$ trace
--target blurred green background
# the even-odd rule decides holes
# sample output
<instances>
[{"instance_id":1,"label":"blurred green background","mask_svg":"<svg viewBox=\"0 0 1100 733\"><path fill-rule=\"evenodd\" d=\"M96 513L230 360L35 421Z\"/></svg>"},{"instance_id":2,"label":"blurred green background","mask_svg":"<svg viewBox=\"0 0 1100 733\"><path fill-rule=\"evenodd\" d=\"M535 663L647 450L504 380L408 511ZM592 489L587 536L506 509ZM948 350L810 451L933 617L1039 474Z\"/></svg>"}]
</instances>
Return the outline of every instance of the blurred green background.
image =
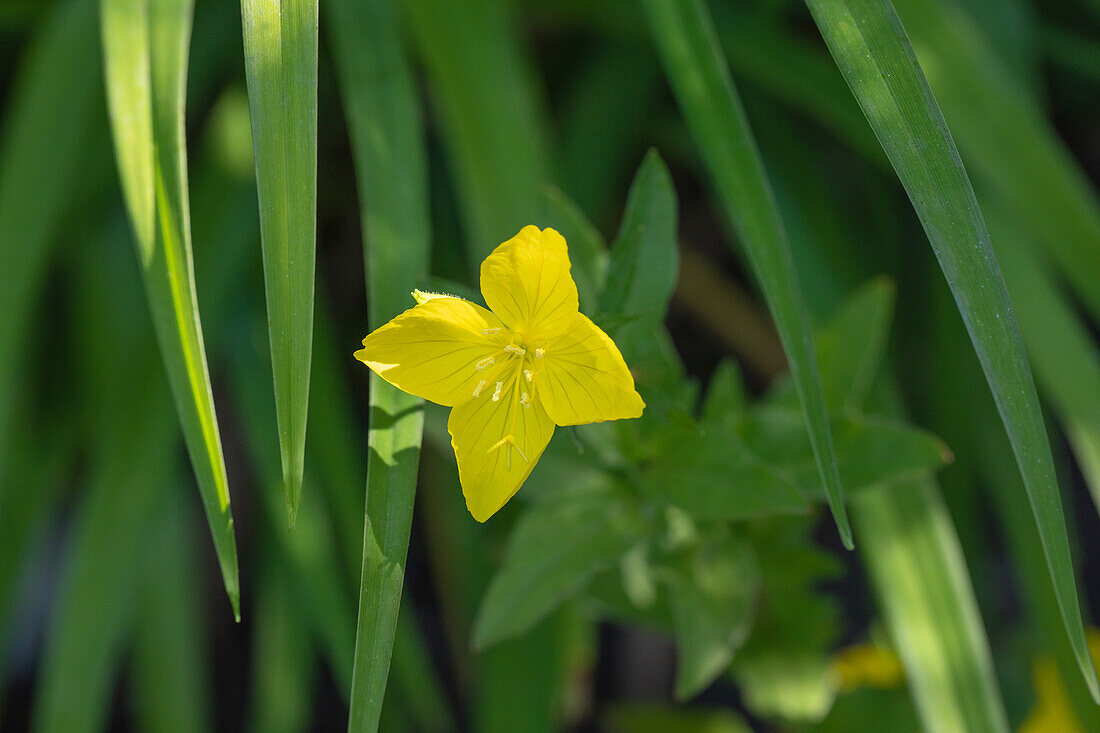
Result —
<instances>
[{"instance_id":1,"label":"blurred green background","mask_svg":"<svg viewBox=\"0 0 1100 733\"><path fill-rule=\"evenodd\" d=\"M1094 183L1100 167L1100 3L1090 0L812 0L757 0L323 0L318 44L290 32L312 4L285 0L283 18L245 0L254 17L283 23L282 62L266 57L263 23L243 35L241 6L209 0L184 1L4 0L0 15L0 730L317 731L379 728L386 731L715 731L1100 730L1060 597L1076 583L1089 642L1100 651L1087 609L1100 603L1100 215ZM489 250L529 223L556 227L568 238L582 305L619 342L649 407L641 421L560 430L519 495L484 526L464 509L442 407L426 407L420 457L418 403L378 391L352 353L368 330L414 302L404 294L416 287L477 297L475 272ZM1068 526L1068 562L1058 565L1059 538L1037 532L1024 483L966 326L1009 362L1019 343L998 335L1014 311L980 311L1003 274L1042 405L1063 504L1039 503ZM845 551L829 511L806 421L813 408L791 379L777 312L815 337L803 355L815 365L857 549ZM991 281L943 275L928 240L962 258L986 225L999 264ZM368 455L381 545L371 583L362 575ZM936 105L907 93L905 73L926 77L951 135L938 136ZM152 79L150 130L123 112ZM191 333L186 266L192 241L199 335ZM1006 388L1007 412L1029 426L1025 393ZM392 437L412 451L388 470L379 447ZM288 530L296 467L304 466L296 523ZM225 599L239 561L240 621ZM975 306L964 322L947 281ZM147 47L125 45L136 26L148 28Z\"/></svg>"}]
</instances>

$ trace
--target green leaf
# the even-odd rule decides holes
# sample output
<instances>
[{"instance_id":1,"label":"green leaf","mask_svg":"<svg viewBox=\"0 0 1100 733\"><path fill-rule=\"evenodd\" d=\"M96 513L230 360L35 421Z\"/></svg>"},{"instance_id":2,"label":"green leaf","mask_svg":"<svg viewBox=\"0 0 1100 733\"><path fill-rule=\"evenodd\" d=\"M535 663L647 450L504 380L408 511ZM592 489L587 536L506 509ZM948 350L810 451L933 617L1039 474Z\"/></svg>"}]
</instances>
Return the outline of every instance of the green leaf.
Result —
<instances>
[{"instance_id":1,"label":"green leaf","mask_svg":"<svg viewBox=\"0 0 1100 733\"><path fill-rule=\"evenodd\" d=\"M811 336L786 235L749 125L736 93L706 9L701 0L647 0L644 4L669 78L689 128L715 180L725 211L735 226L759 280L790 362L792 375L803 405L807 427L832 512L844 545L850 548L852 543L821 384L813 354Z\"/></svg>"},{"instance_id":2,"label":"green leaf","mask_svg":"<svg viewBox=\"0 0 1100 733\"><path fill-rule=\"evenodd\" d=\"M803 721L821 716L829 708L835 689L829 667L831 651L836 645L839 626L839 603L834 595L819 592L824 583L836 582L842 568L835 557L816 545L812 539L816 522L811 517L754 523L745 527L760 565L761 588L758 614L749 640L733 661L732 674L742 692L747 707L756 714L769 717L778 715L791 720Z\"/></svg>"},{"instance_id":3,"label":"green leaf","mask_svg":"<svg viewBox=\"0 0 1100 733\"><path fill-rule=\"evenodd\" d=\"M257 181L276 408L288 523L292 527L299 507L303 472L311 361L315 275L317 118L318 0L241 0L245 61Z\"/></svg>"},{"instance_id":4,"label":"green leaf","mask_svg":"<svg viewBox=\"0 0 1100 733\"><path fill-rule=\"evenodd\" d=\"M854 492L878 484L887 484L927 475L954 458L941 440L927 431L912 427L896 419L873 416L851 415L832 421L839 472L849 491ZM799 412L790 408L766 406L749 412L739 427L741 438L753 453L778 468L801 488L807 497L814 499L824 498L813 459L813 454L804 430Z\"/></svg>"},{"instance_id":5,"label":"green leaf","mask_svg":"<svg viewBox=\"0 0 1100 733\"><path fill-rule=\"evenodd\" d=\"M826 400L830 409L837 412L861 411L868 394L878 374L888 341L896 289L891 279L881 277L871 281L845 300L824 329L818 332L815 342Z\"/></svg>"},{"instance_id":6,"label":"green leaf","mask_svg":"<svg viewBox=\"0 0 1100 733\"><path fill-rule=\"evenodd\" d=\"M654 500L670 503L700 519L741 520L774 514L807 512L809 503L807 497L789 476L750 450L731 425L723 421L706 426L705 430L696 432L679 431L666 447L665 453L644 470L638 481L640 490Z\"/></svg>"},{"instance_id":7,"label":"green leaf","mask_svg":"<svg viewBox=\"0 0 1100 733\"><path fill-rule=\"evenodd\" d=\"M644 386L664 385L673 381L684 371L663 323L679 275L679 248L677 240L677 208L675 192L667 168L655 150L651 150L641 164L631 186L619 231L612 246L604 289L600 296L601 325L623 318L611 333L638 382Z\"/></svg>"},{"instance_id":8,"label":"green leaf","mask_svg":"<svg viewBox=\"0 0 1100 733\"><path fill-rule=\"evenodd\" d=\"M734 360L724 359L717 367L711 377L702 407L701 416L702 421L720 421L739 414L744 410L746 403L746 390L740 368Z\"/></svg>"},{"instance_id":9,"label":"green leaf","mask_svg":"<svg viewBox=\"0 0 1100 733\"><path fill-rule=\"evenodd\" d=\"M191 0L152 3L147 0L101 0L101 18L108 104L122 189L133 231L150 311L221 568L223 581L236 619L240 618L239 570L227 478L198 311L192 255L184 123L184 96L192 12Z\"/></svg>"},{"instance_id":10,"label":"green leaf","mask_svg":"<svg viewBox=\"0 0 1100 733\"><path fill-rule=\"evenodd\" d=\"M755 556L746 545L726 539L709 542L682 562L678 572L669 578L670 603L678 656L675 693L678 700L689 699L703 690L719 675L727 670L735 652L745 641L752 623L759 592L760 578Z\"/></svg>"},{"instance_id":11,"label":"green leaf","mask_svg":"<svg viewBox=\"0 0 1100 733\"><path fill-rule=\"evenodd\" d=\"M0 387L0 466L7 454L17 376L33 304L39 292L56 237L75 191L86 183L82 169L91 140L102 138L98 105L101 98L101 71L93 60L97 54L96 3L92 0L70 0L51 6L47 19L40 23L21 58L20 66L5 97L3 134L0 140L0 269L4 274L4 285L0 291Z\"/></svg>"},{"instance_id":12,"label":"green leaf","mask_svg":"<svg viewBox=\"0 0 1100 733\"><path fill-rule=\"evenodd\" d=\"M426 157L415 89L399 41L399 34L390 5L382 0L362 2L335 0L330 6L334 23L325 27L331 36L352 141L363 228L370 326L378 327L410 306L408 292L426 279L430 246ZM349 730L377 730L385 692L398 617L410 533L423 424L422 400L399 390L371 374L365 526Z\"/></svg>"},{"instance_id":13,"label":"green leaf","mask_svg":"<svg viewBox=\"0 0 1100 733\"><path fill-rule=\"evenodd\" d=\"M641 490L655 500L668 502L701 519L742 520L761 516L805 513L813 502L825 499L800 410L788 407L771 406L754 409L747 414L705 423L700 431L670 430L661 456L647 465L638 482ZM951 453L939 439L929 433L886 418L854 415L832 421L839 472L851 493L873 485L895 483L931 473L951 459Z\"/></svg>"},{"instance_id":14,"label":"green leaf","mask_svg":"<svg viewBox=\"0 0 1100 733\"><path fill-rule=\"evenodd\" d=\"M656 151L651 149L640 166L630 189L620 229L611 249L607 280L600 298L600 309L605 313L638 316L644 325L652 327L663 320L677 282L679 263L677 236L677 205L671 178L665 165Z\"/></svg>"},{"instance_id":15,"label":"green leaf","mask_svg":"<svg viewBox=\"0 0 1100 733\"><path fill-rule=\"evenodd\" d=\"M505 559L484 596L474 627L474 646L479 649L524 632L581 590L597 572L611 565L645 536L646 526L634 507L608 486L556 494L541 500L525 512L512 533Z\"/></svg>"},{"instance_id":16,"label":"green leaf","mask_svg":"<svg viewBox=\"0 0 1100 733\"><path fill-rule=\"evenodd\" d=\"M957 302L1008 433L1029 496L1066 628L1094 698L1100 702L1100 689L1085 640L1056 475L1039 404L1013 313L974 194L944 121L893 8L886 0L808 1L818 27L912 200Z\"/></svg>"}]
</instances>

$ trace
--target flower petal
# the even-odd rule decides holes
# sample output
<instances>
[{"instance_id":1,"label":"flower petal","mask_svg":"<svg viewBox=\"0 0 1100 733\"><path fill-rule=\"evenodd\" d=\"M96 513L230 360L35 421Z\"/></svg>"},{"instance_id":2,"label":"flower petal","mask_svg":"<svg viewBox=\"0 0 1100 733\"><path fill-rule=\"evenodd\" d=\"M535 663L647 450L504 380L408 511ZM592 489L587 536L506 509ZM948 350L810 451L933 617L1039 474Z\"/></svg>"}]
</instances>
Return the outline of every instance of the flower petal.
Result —
<instances>
[{"instance_id":1,"label":"flower petal","mask_svg":"<svg viewBox=\"0 0 1100 733\"><path fill-rule=\"evenodd\" d=\"M633 378L618 348L610 338L586 316L577 312L564 333L547 344L535 377L538 399L555 424L564 426L610 420L640 417L645 405L635 388Z\"/></svg>"},{"instance_id":2,"label":"flower petal","mask_svg":"<svg viewBox=\"0 0 1100 733\"><path fill-rule=\"evenodd\" d=\"M449 417L448 426L457 460L460 481L469 511L477 521L484 522L504 505L516 492L531 472L553 434L555 426L536 400L532 399L518 373L514 373L488 387L476 398L454 408Z\"/></svg>"},{"instance_id":3,"label":"flower petal","mask_svg":"<svg viewBox=\"0 0 1100 733\"><path fill-rule=\"evenodd\" d=\"M355 356L387 381L402 390L445 406L453 406L472 398L479 382L495 380L502 366L498 353L507 341L501 321L490 311L466 300L448 296L437 296L427 300L398 316L366 337L361 350L355 352Z\"/></svg>"},{"instance_id":4,"label":"flower petal","mask_svg":"<svg viewBox=\"0 0 1100 733\"><path fill-rule=\"evenodd\" d=\"M553 335L560 332L570 317L579 310L577 287L570 274L571 267L565 240L558 232L550 228L542 230L529 224L515 236L497 247L481 265L481 290L487 304L506 324L525 338Z\"/></svg>"}]
</instances>

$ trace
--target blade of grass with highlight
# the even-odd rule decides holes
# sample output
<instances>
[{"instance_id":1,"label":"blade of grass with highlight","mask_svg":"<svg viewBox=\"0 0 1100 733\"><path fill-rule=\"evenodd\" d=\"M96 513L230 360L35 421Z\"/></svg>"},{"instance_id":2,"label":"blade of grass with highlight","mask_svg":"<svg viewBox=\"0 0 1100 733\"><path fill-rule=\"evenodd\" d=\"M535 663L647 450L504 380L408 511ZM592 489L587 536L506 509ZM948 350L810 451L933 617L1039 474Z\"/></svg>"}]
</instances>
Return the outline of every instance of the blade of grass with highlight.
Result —
<instances>
[{"instance_id":1,"label":"blade of grass with highlight","mask_svg":"<svg viewBox=\"0 0 1100 733\"><path fill-rule=\"evenodd\" d=\"M22 63L4 100L4 125L0 146L0 272L4 272L4 283L0 290L0 418L0 467L9 448L6 434L11 425L16 380L33 302L39 292L54 240L79 180L79 168L94 126L101 125L95 111L102 92L100 71L88 60L95 58L97 43L95 0L70 0L54 6L22 56Z\"/></svg>"},{"instance_id":2,"label":"blade of grass with highlight","mask_svg":"<svg viewBox=\"0 0 1100 733\"><path fill-rule=\"evenodd\" d=\"M298 509L302 482L311 362L315 273L317 114L318 0L241 0L245 61L258 192L272 368L288 525L293 526Z\"/></svg>"},{"instance_id":3,"label":"blade of grass with highlight","mask_svg":"<svg viewBox=\"0 0 1100 733\"><path fill-rule=\"evenodd\" d=\"M888 0L807 0L821 33L909 195L952 290L980 360L1014 450L1034 514L1065 625L1094 698L1100 701L1100 689L1086 644L1057 480L1040 406L1013 312L974 193L938 106L929 89L902 26Z\"/></svg>"},{"instance_id":4,"label":"blade of grass with highlight","mask_svg":"<svg viewBox=\"0 0 1100 733\"><path fill-rule=\"evenodd\" d=\"M239 571L226 471L213 400L197 303L192 252L184 125L184 100L188 49L193 5L191 1L101 0L101 17L107 93L118 166L125 200L135 237L148 303L221 568L224 583L235 617L240 620Z\"/></svg>"},{"instance_id":5,"label":"blade of grass with highlight","mask_svg":"<svg viewBox=\"0 0 1100 733\"><path fill-rule=\"evenodd\" d=\"M853 547L822 388L812 347L812 339L786 234L750 128L717 41L708 13L701 0L645 0L650 26L687 125L711 171L727 214L734 224L760 282L790 363L793 380L800 396L814 453L832 514L845 547Z\"/></svg>"},{"instance_id":6,"label":"blade of grass with highlight","mask_svg":"<svg viewBox=\"0 0 1100 733\"><path fill-rule=\"evenodd\" d=\"M399 42L399 31L387 0L333 0L331 7L333 22L325 27L332 40L353 149L363 230L370 328L378 327L411 305L409 291L427 279L430 237L426 154L415 88ZM372 731L378 728L389 672L401 597L413 510L423 424L423 402L403 392L371 374L367 477L362 567L348 731Z\"/></svg>"}]
</instances>

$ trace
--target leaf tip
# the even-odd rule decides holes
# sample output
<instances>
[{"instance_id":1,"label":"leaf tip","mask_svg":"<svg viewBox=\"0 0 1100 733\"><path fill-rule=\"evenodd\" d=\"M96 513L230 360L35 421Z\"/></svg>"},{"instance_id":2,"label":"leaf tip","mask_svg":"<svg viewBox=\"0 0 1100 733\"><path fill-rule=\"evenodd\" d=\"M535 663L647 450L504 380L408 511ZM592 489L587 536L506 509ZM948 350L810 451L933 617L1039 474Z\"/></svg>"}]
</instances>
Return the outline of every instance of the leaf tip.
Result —
<instances>
[{"instance_id":1,"label":"leaf tip","mask_svg":"<svg viewBox=\"0 0 1100 733\"><path fill-rule=\"evenodd\" d=\"M301 487L302 484L301 479L292 476L287 478L286 489L285 493L287 520L288 529L293 530L295 526L300 505Z\"/></svg>"}]
</instances>

